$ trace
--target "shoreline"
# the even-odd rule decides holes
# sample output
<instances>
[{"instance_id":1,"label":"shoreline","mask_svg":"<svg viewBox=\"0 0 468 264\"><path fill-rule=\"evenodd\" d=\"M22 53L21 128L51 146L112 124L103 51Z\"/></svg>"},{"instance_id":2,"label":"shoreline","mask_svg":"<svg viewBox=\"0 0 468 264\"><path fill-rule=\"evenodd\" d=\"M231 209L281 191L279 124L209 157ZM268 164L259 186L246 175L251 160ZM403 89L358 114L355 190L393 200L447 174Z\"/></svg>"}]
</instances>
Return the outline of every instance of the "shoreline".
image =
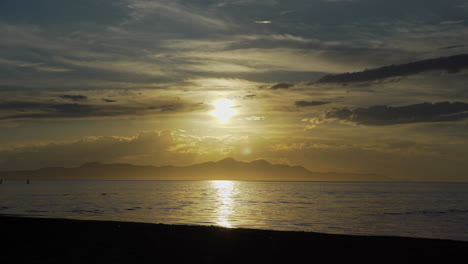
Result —
<instances>
[{"instance_id":1,"label":"shoreline","mask_svg":"<svg viewBox=\"0 0 468 264\"><path fill-rule=\"evenodd\" d=\"M216 180L208 179L203 179L199 180L195 179L101 179L96 180L82 179L36 179L32 178L29 179L31 184L35 182L114 182L146 182L144 181L152 182L165 182L172 181L179 182L202 181L221 181L244 182L256 182L299 183L381 183L385 184L386 183L399 184L403 183L416 184L460 184L468 184L468 181L417 181L401 179L397 179L392 181L382 181L342 180L246 180L214 179ZM3 178L3 184L8 184L8 182L26 182L27 179L13 179Z\"/></svg>"},{"instance_id":2,"label":"shoreline","mask_svg":"<svg viewBox=\"0 0 468 264\"><path fill-rule=\"evenodd\" d=\"M292 263L313 262L321 259L343 261L354 259L367 262L398 261L411 259L417 261L438 259L445 261L465 257L468 250L468 242L464 241L420 238L381 236L367 236L328 234L296 231L282 231L204 226L174 225L110 221L59 219L61 218L37 218L0 215L0 237L5 241L0 258L8 263L144 263L163 261L169 263Z\"/></svg>"}]
</instances>

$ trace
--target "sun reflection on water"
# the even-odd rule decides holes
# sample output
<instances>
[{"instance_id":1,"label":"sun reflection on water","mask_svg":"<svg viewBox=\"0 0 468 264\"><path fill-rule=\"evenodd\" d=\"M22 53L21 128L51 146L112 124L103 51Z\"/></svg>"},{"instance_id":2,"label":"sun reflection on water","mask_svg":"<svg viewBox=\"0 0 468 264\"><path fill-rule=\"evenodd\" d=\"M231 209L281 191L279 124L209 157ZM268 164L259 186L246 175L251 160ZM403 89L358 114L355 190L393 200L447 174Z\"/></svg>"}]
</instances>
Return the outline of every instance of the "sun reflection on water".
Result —
<instances>
[{"instance_id":1,"label":"sun reflection on water","mask_svg":"<svg viewBox=\"0 0 468 264\"><path fill-rule=\"evenodd\" d=\"M220 226L227 227L233 227L231 221L231 215L235 213L233 198L233 193L235 189L234 182L230 181L212 181L213 188L216 190L217 198L217 202L219 205L216 212L217 214L217 220L216 224Z\"/></svg>"}]
</instances>

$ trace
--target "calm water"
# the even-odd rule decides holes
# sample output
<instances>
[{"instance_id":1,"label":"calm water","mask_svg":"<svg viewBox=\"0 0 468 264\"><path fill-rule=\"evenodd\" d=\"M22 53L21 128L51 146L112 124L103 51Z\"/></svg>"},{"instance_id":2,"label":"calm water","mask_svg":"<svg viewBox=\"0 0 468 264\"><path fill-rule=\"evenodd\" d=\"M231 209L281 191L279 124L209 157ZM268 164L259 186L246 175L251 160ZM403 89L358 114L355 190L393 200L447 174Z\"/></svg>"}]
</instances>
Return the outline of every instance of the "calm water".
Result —
<instances>
[{"instance_id":1,"label":"calm water","mask_svg":"<svg viewBox=\"0 0 468 264\"><path fill-rule=\"evenodd\" d=\"M353 183L311 182L253 182L231 181L74 181L70 182L38 181L28 185L24 182L4 181L0 186L0 214L23 215L41 217L56 217L82 219L117 220L174 224L217 225L227 227L239 227L284 230L295 230L346 234L391 235L452 239L468 241L468 183Z\"/></svg>"}]
</instances>

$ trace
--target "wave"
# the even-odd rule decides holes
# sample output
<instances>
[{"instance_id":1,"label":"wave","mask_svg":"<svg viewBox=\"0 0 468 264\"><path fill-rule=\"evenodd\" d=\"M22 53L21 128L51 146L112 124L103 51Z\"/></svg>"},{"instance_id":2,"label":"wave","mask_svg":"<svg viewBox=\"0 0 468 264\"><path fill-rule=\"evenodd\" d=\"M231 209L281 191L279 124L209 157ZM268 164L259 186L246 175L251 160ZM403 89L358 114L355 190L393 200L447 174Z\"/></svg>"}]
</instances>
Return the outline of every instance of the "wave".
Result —
<instances>
[{"instance_id":1,"label":"wave","mask_svg":"<svg viewBox=\"0 0 468 264\"><path fill-rule=\"evenodd\" d=\"M418 214L427 215L434 215L453 214L463 214L468 213L468 209L465 210L461 209L450 209L448 210L424 210L414 211L408 212L410 211L404 212L397 212L383 213L386 215L414 215Z\"/></svg>"}]
</instances>

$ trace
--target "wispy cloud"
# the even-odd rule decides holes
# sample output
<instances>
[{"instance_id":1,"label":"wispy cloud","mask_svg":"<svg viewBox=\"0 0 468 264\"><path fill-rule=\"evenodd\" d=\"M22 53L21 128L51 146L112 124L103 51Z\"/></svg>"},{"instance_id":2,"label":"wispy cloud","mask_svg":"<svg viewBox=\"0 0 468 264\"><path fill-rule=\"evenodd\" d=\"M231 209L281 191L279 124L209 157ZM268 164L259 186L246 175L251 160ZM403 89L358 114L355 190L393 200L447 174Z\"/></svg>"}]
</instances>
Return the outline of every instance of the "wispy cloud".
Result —
<instances>
[{"instance_id":1,"label":"wispy cloud","mask_svg":"<svg viewBox=\"0 0 468 264\"><path fill-rule=\"evenodd\" d=\"M441 21L440 24L459 24L464 23L464 20L449 20L445 21Z\"/></svg>"},{"instance_id":2,"label":"wispy cloud","mask_svg":"<svg viewBox=\"0 0 468 264\"><path fill-rule=\"evenodd\" d=\"M194 8L187 5L178 4L177 2L173 1L155 0L157 1L139 0L129 0L128 6L132 11L131 15L135 20L139 21L154 15L162 16L185 23L206 27L218 29L227 29L230 25L225 21L214 17L210 14Z\"/></svg>"},{"instance_id":3,"label":"wispy cloud","mask_svg":"<svg viewBox=\"0 0 468 264\"><path fill-rule=\"evenodd\" d=\"M279 89L289 89L289 88L294 86L294 84L288 83L279 83L277 84L276 84L270 87L270 89L276 90Z\"/></svg>"},{"instance_id":4,"label":"wispy cloud","mask_svg":"<svg viewBox=\"0 0 468 264\"><path fill-rule=\"evenodd\" d=\"M60 119L64 120L69 119L90 119L103 118L107 119L129 117L141 117L165 114L196 111L208 108L200 102L193 102L175 97L156 95L143 91L141 95L137 94L133 95L129 94L118 97L114 96L110 99L101 100L106 95L102 93L90 93L89 95L79 94L68 94L56 95L53 93L36 93L34 98L29 96L28 93L22 95L19 93L9 93L9 98L0 99L0 120L6 121L11 120L41 120Z\"/></svg>"},{"instance_id":5,"label":"wispy cloud","mask_svg":"<svg viewBox=\"0 0 468 264\"><path fill-rule=\"evenodd\" d=\"M44 63L40 62L30 62L17 60L13 60L2 58L0 56L0 64L8 65L21 68L29 68L38 71L56 73L64 72L68 72L72 71L71 69L63 67L55 66L50 66Z\"/></svg>"},{"instance_id":6,"label":"wispy cloud","mask_svg":"<svg viewBox=\"0 0 468 264\"><path fill-rule=\"evenodd\" d=\"M216 6L236 5L254 5L252 4L259 5L276 6L278 5L280 1L278 0L223 0L219 2L221 3L217 3Z\"/></svg>"}]
</instances>

